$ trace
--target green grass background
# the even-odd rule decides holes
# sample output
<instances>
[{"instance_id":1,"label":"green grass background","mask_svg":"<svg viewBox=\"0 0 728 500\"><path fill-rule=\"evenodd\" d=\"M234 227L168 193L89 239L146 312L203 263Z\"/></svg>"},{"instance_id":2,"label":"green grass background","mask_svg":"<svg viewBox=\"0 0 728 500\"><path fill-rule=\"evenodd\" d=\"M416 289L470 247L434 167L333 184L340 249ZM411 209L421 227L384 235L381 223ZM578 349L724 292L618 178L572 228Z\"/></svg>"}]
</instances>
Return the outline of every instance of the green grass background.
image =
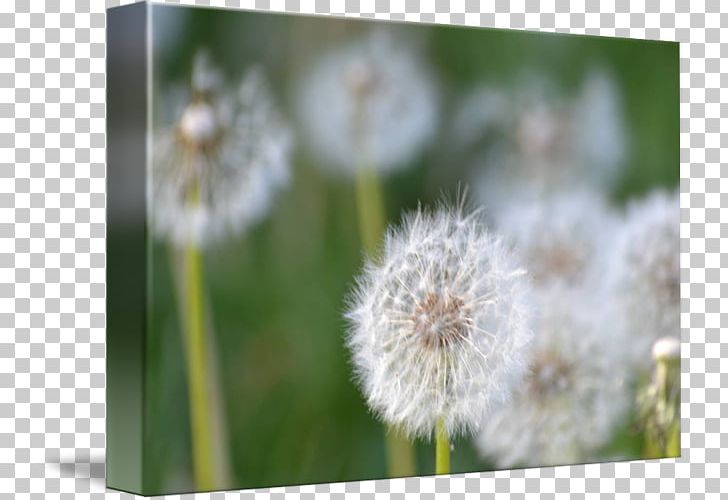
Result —
<instances>
[{"instance_id":1,"label":"green grass background","mask_svg":"<svg viewBox=\"0 0 728 500\"><path fill-rule=\"evenodd\" d=\"M299 143L292 158L293 179L264 221L244 235L207 250L205 257L206 291L213 321L235 488L385 477L383 427L370 413L352 379L348 353L344 345L343 301L362 262L352 182L327 178ZM674 188L679 180L678 45L671 43L428 25L397 25L422 40L425 55L437 74L443 97L443 121L438 140L407 169L384 180L388 221L396 222L403 211L456 191L459 182L467 184L466 165L448 164L447 121L459 96L476 84L516 85L525 73L545 74L567 94L577 88L589 68L603 67L615 74L622 92L630 146L628 162L611 194L618 204L657 186ZM195 50L205 46L230 78L234 79L253 63L263 65L271 81L276 99L293 124L292 90L296 77L327 48L338 46L373 27L371 22L154 5L155 44L154 73L158 90L187 78ZM183 490L191 487L191 459L183 347L167 245L153 244L151 314L146 353L145 491ZM642 438L627 423L604 454L609 458L639 457ZM452 456L452 471L489 470L492 465L479 459L467 440L458 440ZM431 474L434 469L434 445L418 442L418 474ZM181 31L170 41L160 40L166 22L177 21Z\"/></svg>"}]
</instances>

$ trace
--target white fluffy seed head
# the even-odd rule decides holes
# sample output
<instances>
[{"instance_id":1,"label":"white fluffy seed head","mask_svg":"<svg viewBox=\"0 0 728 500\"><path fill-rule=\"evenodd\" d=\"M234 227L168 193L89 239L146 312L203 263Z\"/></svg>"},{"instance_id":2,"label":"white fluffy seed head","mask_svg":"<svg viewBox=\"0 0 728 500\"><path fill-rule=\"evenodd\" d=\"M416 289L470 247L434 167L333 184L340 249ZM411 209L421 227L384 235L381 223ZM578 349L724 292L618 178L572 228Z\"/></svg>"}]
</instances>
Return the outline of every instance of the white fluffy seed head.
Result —
<instances>
[{"instance_id":1,"label":"white fluffy seed head","mask_svg":"<svg viewBox=\"0 0 728 500\"><path fill-rule=\"evenodd\" d=\"M352 175L365 163L385 173L408 165L433 136L437 123L438 105L433 76L427 68L412 43L404 40L395 40L390 32L375 29L368 37L326 55L299 81L296 94L298 116L312 154L316 156L321 166L328 168L330 172Z\"/></svg>"},{"instance_id":2,"label":"white fluffy seed head","mask_svg":"<svg viewBox=\"0 0 728 500\"><path fill-rule=\"evenodd\" d=\"M519 250L526 268L537 287L550 286L556 282L571 286L582 286L593 281L599 282L604 279L603 270L611 250L616 221L603 196L599 192L584 189L561 193L556 193L546 197L513 202L495 213L495 227Z\"/></svg>"},{"instance_id":3,"label":"white fluffy seed head","mask_svg":"<svg viewBox=\"0 0 728 500\"><path fill-rule=\"evenodd\" d=\"M348 341L358 381L371 409L388 424L401 428L412 437L431 437L437 418L443 418L449 435L467 434L477 429L486 413L504 403L515 385L522 380L531 334L527 324L528 281L509 248L479 224L478 213L466 215L462 209L443 208L431 213L419 210L405 217L401 227L388 231L381 258L367 263L352 295L346 316L349 322Z\"/></svg>"},{"instance_id":4,"label":"white fluffy seed head","mask_svg":"<svg viewBox=\"0 0 728 500\"><path fill-rule=\"evenodd\" d=\"M677 192L670 194L658 191L639 201L632 203L628 208L619 233L608 276L608 291L614 318L618 319L623 335L632 346L635 366L644 371L650 369L650 349L655 340L662 337L679 338L680 330L679 198Z\"/></svg>"},{"instance_id":5,"label":"white fluffy seed head","mask_svg":"<svg viewBox=\"0 0 728 500\"><path fill-rule=\"evenodd\" d=\"M530 78L530 83L514 90L504 90L486 87L477 88L464 101L455 124L455 130L470 128L466 135L470 144L475 146L475 163L474 184L479 200L488 207L495 208L507 205L515 193L519 199L534 198L557 191L587 186L593 189L602 189L612 185L618 179L628 148L619 92L616 84L606 71L596 70L587 75L580 90L572 97L560 96L544 78ZM478 146L486 146L481 152Z\"/></svg>"},{"instance_id":6,"label":"white fluffy seed head","mask_svg":"<svg viewBox=\"0 0 728 500\"><path fill-rule=\"evenodd\" d=\"M291 132L276 109L262 73L257 69L248 70L235 92L225 90L219 73L211 66L207 55L195 58L192 81L186 100L175 98L175 111L162 110L161 116L173 116L173 123L161 123L153 140L152 187L150 194L150 218L155 234L179 245L190 243L205 246L228 235L244 231L263 216L271 206L274 194L289 181L289 158L292 141Z\"/></svg>"},{"instance_id":7,"label":"white fluffy seed head","mask_svg":"<svg viewBox=\"0 0 728 500\"><path fill-rule=\"evenodd\" d=\"M546 290L542 289L536 294L534 322L534 344L529 362L529 374L525 382L514 394L510 404L502 407L485 418L482 429L475 442L482 456L492 459L499 467L556 465L592 459L599 448L610 440L615 429L622 421L630 402L629 391L622 371L617 369L624 355L625 346L602 328L607 324L593 314L594 307L584 302L588 295L577 289L555 285Z\"/></svg>"},{"instance_id":8,"label":"white fluffy seed head","mask_svg":"<svg viewBox=\"0 0 728 500\"><path fill-rule=\"evenodd\" d=\"M680 341L674 337L662 337L653 344L652 354L654 360L658 362L665 361L673 361L680 358Z\"/></svg>"}]
</instances>

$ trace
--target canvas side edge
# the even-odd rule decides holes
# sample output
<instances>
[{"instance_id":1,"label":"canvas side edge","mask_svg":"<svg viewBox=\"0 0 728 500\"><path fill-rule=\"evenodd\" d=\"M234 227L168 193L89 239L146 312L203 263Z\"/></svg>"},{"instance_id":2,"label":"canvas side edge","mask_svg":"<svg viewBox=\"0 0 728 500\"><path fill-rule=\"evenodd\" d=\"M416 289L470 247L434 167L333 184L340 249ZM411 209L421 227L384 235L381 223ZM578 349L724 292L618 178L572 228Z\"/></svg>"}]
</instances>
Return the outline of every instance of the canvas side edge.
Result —
<instances>
[{"instance_id":1,"label":"canvas side edge","mask_svg":"<svg viewBox=\"0 0 728 500\"><path fill-rule=\"evenodd\" d=\"M143 492L144 358L147 308L146 193L147 122L147 41L148 5L144 2L107 10L107 169L107 217L106 240L107 259L106 348L106 485L111 488L138 493Z\"/></svg>"}]
</instances>

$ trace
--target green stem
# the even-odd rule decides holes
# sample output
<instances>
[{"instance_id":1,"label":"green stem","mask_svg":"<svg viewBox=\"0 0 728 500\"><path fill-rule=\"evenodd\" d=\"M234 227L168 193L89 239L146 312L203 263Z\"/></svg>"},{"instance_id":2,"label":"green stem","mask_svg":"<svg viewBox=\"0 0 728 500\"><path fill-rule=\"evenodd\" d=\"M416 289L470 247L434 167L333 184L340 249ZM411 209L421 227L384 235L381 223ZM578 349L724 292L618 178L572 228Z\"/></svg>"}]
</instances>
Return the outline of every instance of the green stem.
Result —
<instances>
[{"instance_id":1,"label":"green stem","mask_svg":"<svg viewBox=\"0 0 728 500\"><path fill-rule=\"evenodd\" d=\"M645 453L645 458L660 458L681 456L680 445L679 392L679 363L674 360L667 360L663 359L656 361L654 382L656 390L656 398L652 415L646 434Z\"/></svg>"},{"instance_id":2,"label":"green stem","mask_svg":"<svg viewBox=\"0 0 728 500\"><path fill-rule=\"evenodd\" d=\"M645 434L644 443L644 447L642 455L644 459L652 459L663 458L661 451L656 439L652 436L649 430Z\"/></svg>"},{"instance_id":3,"label":"green stem","mask_svg":"<svg viewBox=\"0 0 728 500\"><path fill-rule=\"evenodd\" d=\"M674 423L668 433L667 440L665 457L678 457L681 455L680 436L680 429L679 420L675 423Z\"/></svg>"},{"instance_id":4,"label":"green stem","mask_svg":"<svg viewBox=\"0 0 728 500\"><path fill-rule=\"evenodd\" d=\"M386 435L386 445L389 477L403 477L415 475L415 459L413 445L402 432L401 430L389 425Z\"/></svg>"},{"instance_id":5,"label":"green stem","mask_svg":"<svg viewBox=\"0 0 728 500\"><path fill-rule=\"evenodd\" d=\"M181 305L184 318L183 323L185 335L188 395L192 451L193 473L196 489L202 491L211 490L216 487L213 451L213 406L210 394L212 383L210 376L210 354L206 330L203 277L203 258L201 250L196 242L191 237L184 246L182 258L183 289ZM187 193L188 202L194 206L200 202L200 183L195 181Z\"/></svg>"},{"instance_id":6,"label":"green stem","mask_svg":"<svg viewBox=\"0 0 728 500\"><path fill-rule=\"evenodd\" d=\"M363 166L357 169L356 180L356 197L360 236L364 250L371 257L375 256L384 230L385 219L381 186L376 170L369 166Z\"/></svg>"},{"instance_id":7,"label":"green stem","mask_svg":"<svg viewBox=\"0 0 728 500\"><path fill-rule=\"evenodd\" d=\"M201 491L214 489L214 470L212 461L211 412L208 395L209 380L208 354L205 334L202 257L200 249L190 241L185 248L184 263L186 295L185 299L188 391L189 396L194 476L196 488Z\"/></svg>"},{"instance_id":8,"label":"green stem","mask_svg":"<svg viewBox=\"0 0 728 500\"><path fill-rule=\"evenodd\" d=\"M441 416L436 422L436 474L448 474L450 471L450 444L444 420Z\"/></svg>"},{"instance_id":9,"label":"green stem","mask_svg":"<svg viewBox=\"0 0 728 500\"><path fill-rule=\"evenodd\" d=\"M664 456L669 457L675 457L680 456L681 452L680 445L679 392L680 364L678 360L666 360L657 364L662 366L663 371L662 380L662 396L667 410L672 417L667 429L665 431Z\"/></svg>"}]
</instances>

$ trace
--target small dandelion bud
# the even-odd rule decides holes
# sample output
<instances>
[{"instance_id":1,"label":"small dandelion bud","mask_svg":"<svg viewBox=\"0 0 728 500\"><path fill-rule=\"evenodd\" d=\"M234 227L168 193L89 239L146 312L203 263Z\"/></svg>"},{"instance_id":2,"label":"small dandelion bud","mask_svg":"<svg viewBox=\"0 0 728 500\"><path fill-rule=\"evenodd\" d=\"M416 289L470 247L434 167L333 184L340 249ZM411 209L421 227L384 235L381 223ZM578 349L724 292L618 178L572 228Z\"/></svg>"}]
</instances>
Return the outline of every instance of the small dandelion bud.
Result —
<instances>
[{"instance_id":1,"label":"small dandelion bud","mask_svg":"<svg viewBox=\"0 0 728 500\"><path fill-rule=\"evenodd\" d=\"M522 379L531 335L527 325L526 303L527 280L508 247L478 223L479 213L464 214L462 209L441 208L431 213L419 210L405 217L401 227L388 231L380 259L367 263L351 297L346 316L349 322L348 342L359 383L371 409L388 424L403 429L409 436L431 437L439 420L450 437L475 431L487 412L507 399L514 385Z\"/></svg>"},{"instance_id":2,"label":"small dandelion bud","mask_svg":"<svg viewBox=\"0 0 728 500\"><path fill-rule=\"evenodd\" d=\"M674 337L664 337L659 339L654 343L652 351L653 359L657 362L668 362L678 360L680 357L680 341Z\"/></svg>"},{"instance_id":3,"label":"small dandelion bud","mask_svg":"<svg viewBox=\"0 0 728 500\"><path fill-rule=\"evenodd\" d=\"M638 394L637 400L641 427L645 432L647 440L647 453L649 457L676 456L680 454L680 431L679 427L680 419L680 379L679 366L680 352L680 341L674 337L664 337L657 340L653 346L653 356L655 363L652 380L650 384L642 388Z\"/></svg>"}]
</instances>

